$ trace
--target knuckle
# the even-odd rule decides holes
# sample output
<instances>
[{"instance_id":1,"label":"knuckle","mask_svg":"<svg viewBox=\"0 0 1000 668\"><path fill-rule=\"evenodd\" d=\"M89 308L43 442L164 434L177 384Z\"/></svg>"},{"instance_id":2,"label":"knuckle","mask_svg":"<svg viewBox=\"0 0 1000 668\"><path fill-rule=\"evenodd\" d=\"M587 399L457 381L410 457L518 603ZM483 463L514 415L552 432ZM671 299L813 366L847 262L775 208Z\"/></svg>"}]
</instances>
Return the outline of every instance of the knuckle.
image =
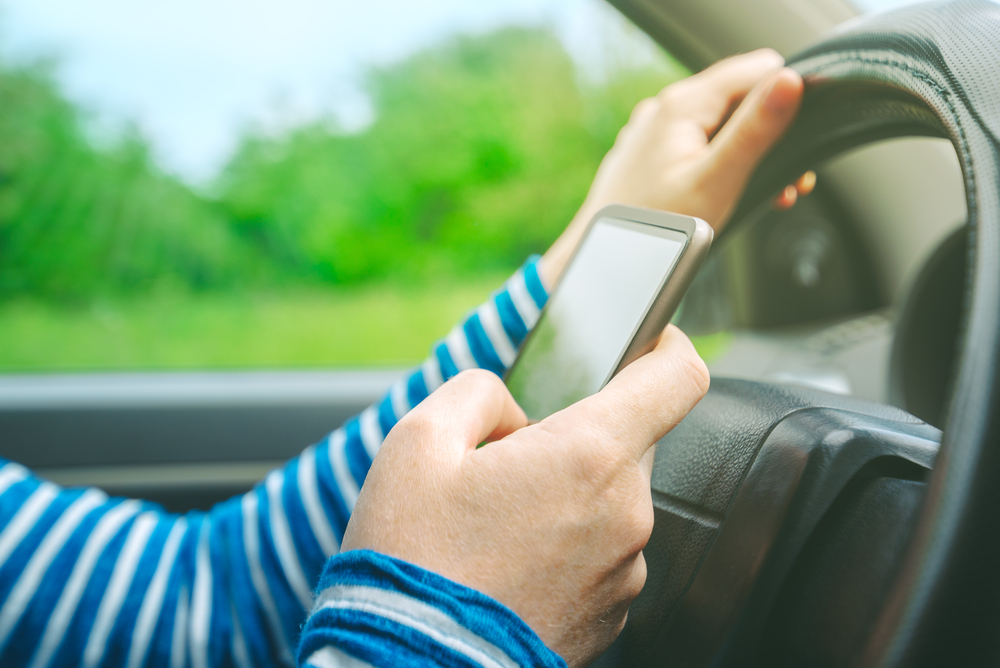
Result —
<instances>
[{"instance_id":1,"label":"knuckle","mask_svg":"<svg viewBox=\"0 0 1000 668\"><path fill-rule=\"evenodd\" d=\"M672 108L683 102L684 98L688 95L691 84L689 80L685 79L669 85L664 88L658 93L657 98L662 108Z\"/></svg>"},{"instance_id":2,"label":"knuckle","mask_svg":"<svg viewBox=\"0 0 1000 668\"><path fill-rule=\"evenodd\" d=\"M489 377L495 376L493 374L480 368L473 368L460 371L451 380L463 383L485 383Z\"/></svg>"},{"instance_id":3,"label":"knuckle","mask_svg":"<svg viewBox=\"0 0 1000 668\"><path fill-rule=\"evenodd\" d=\"M647 491L644 495L644 499L636 504L628 513L625 523L627 527L627 542L630 554L640 553L644 549L650 538L654 524L654 513Z\"/></svg>"},{"instance_id":4,"label":"knuckle","mask_svg":"<svg viewBox=\"0 0 1000 668\"><path fill-rule=\"evenodd\" d=\"M432 436L437 428L437 421L430 411L417 409L410 412L403 417L393 428L391 433L394 439L399 438L410 440L423 441L427 436Z\"/></svg>"},{"instance_id":5,"label":"knuckle","mask_svg":"<svg viewBox=\"0 0 1000 668\"><path fill-rule=\"evenodd\" d=\"M623 458L617 447L589 447L579 454L579 475L581 480L594 485L598 488L605 490L604 496L606 501L614 501L618 496L615 483L619 475L623 462Z\"/></svg>"},{"instance_id":6,"label":"knuckle","mask_svg":"<svg viewBox=\"0 0 1000 668\"><path fill-rule=\"evenodd\" d=\"M659 110L660 104L657 98L645 98L635 105L629 117L628 121L622 128L619 133L619 138L630 129L643 124L650 118L656 115Z\"/></svg>"},{"instance_id":7,"label":"knuckle","mask_svg":"<svg viewBox=\"0 0 1000 668\"><path fill-rule=\"evenodd\" d=\"M652 505L647 496L647 498L644 509L637 523L637 535L642 537L643 549L648 542L654 528L654 523L655 517Z\"/></svg>"},{"instance_id":8,"label":"knuckle","mask_svg":"<svg viewBox=\"0 0 1000 668\"><path fill-rule=\"evenodd\" d=\"M754 55L763 60L772 67L779 67L784 63L784 59L778 51L770 47L763 47L755 51Z\"/></svg>"},{"instance_id":9,"label":"knuckle","mask_svg":"<svg viewBox=\"0 0 1000 668\"><path fill-rule=\"evenodd\" d=\"M637 118L653 111L659 106L658 102L656 98L645 98L636 104L632 111L631 118Z\"/></svg>"},{"instance_id":10,"label":"knuckle","mask_svg":"<svg viewBox=\"0 0 1000 668\"><path fill-rule=\"evenodd\" d=\"M647 577L647 565L643 553L639 552L622 564L622 570L617 583L615 597L619 603L616 607L623 615L627 614L628 607L639 595L644 587Z\"/></svg>"},{"instance_id":11,"label":"knuckle","mask_svg":"<svg viewBox=\"0 0 1000 668\"><path fill-rule=\"evenodd\" d=\"M691 345L678 356L678 364L681 377L697 397L703 397L708 391L710 384L710 375L706 364Z\"/></svg>"},{"instance_id":12,"label":"knuckle","mask_svg":"<svg viewBox=\"0 0 1000 668\"><path fill-rule=\"evenodd\" d=\"M759 114L750 114L731 136L731 151L744 156L753 156L760 152L765 145L767 136L765 128L761 127Z\"/></svg>"},{"instance_id":13,"label":"knuckle","mask_svg":"<svg viewBox=\"0 0 1000 668\"><path fill-rule=\"evenodd\" d=\"M640 552L637 557L633 565L629 580L629 585L626 593L631 601L638 597L644 587L647 578L648 568L642 552Z\"/></svg>"},{"instance_id":14,"label":"knuckle","mask_svg":"<svg viewBox=\"0 0 1000 668\"><path fill-rule=\"evenodd\" d=\"M450 381L462 386L465 391L471 393L492 393L504 387L503 382L496 374L486 370L476 368L461 371Z\"/></svg>"}]
</instances>

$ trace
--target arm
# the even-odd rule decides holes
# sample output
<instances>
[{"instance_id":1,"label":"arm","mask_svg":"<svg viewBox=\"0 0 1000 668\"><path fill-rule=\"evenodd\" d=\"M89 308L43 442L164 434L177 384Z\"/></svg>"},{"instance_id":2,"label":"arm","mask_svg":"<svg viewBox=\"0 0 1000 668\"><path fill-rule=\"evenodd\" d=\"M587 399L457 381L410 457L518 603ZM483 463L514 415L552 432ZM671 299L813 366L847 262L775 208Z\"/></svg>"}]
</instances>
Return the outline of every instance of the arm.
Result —
<instances>
[{"instance_id":1,"label":"arm","mask_svg":"<svg viewBox=\"0 0 1000 668\"><path fill-rule=\"evenodd\" d=\"M718 232L724 227L757 164L788 127L797 112L803 84L797 72L780 68L784 60L773 50L763 49L724 60L697 74L664 88L657 96L640 101L601 164L585 200L568 228L544 255L541 271L548 285L555 285L593 215L606 204L621 203L669 211L702 218ZM808 194L815 182L804 178L789 188L794 193ZM795 196L787 192L775 201L777 207L787 208L794 204Z\"/></svg>"},{"instance_id":2,"label":"arm","mask_svg":"<svg viewBox=\"0 0 1000 668\"><path fill-rule=\"evenodd\" d=\"M361 486L386 433L407 412L460 370L478 366L499 374L512 360L518 344L534 323L548 295L531 260L433 349L430 359L394 385L382 400L265 479L252 491L206 512L174 517L145 502L108 498L98 490L65 490L36 478L18 464L0 462L0 665L41 667L80 663L84 666L240 666L291 665L302 622L313 603L313 588L326 561L337 552Z\"/></svg>"},{"instance_id":3,"label":"arm","mask_svg":"<svg viewBox=\"0 0 1000 668\"><path fill-rule=\"evenodd\" d=\"M479 592L401 560L367 550L354 550L331 559L320 581L315 609L304 627L298 655L300 666L320 668L363 666L391 666L395 668L426 668L430 666L529 666L541 668L565 668L565 662L547 647L525 622L506 606Z\"/></svg>"},{"instance_id":4,"label":"arm","mask_svg":"<svg viewBox=\"0 0 1000 668\"><path fill-rule=\"evenodd\" d=\"M734 199L755 160L795 113L792 105L767 112L781 87L776 78L756 95L754 104L742 106L709 144L708 139L722 121L671 119L669 99L642 105L603 164L580 215L545 257L538 277L532 264L434 348L431 359L379 403L280 470L273 472L255 490L205 513L175 517L140 501L110 500L97 490L63 490L35 478L20 466L0 461L0 664L5 666L94 665L289 665L301 622L312 603L311 587L328 556L336 552L368 469L386 434L401 416L459 370L479 365L498 373L513 359L513 351L535 320L545 299L545 287L557 281L594 208L615 200L693 213L717 224ZM457 582L490 594L492 614L505 619L501 600L529 624L510 624L507 641L548 654L528 626L551 646L572 651L571 643L536 627L529 592L507 594L434 565ZM776 64L773 56L750 55L720 69L742 72L739 77L721 76L719 66L690 80L710 84L702 92L722 115L749 89L747 68L759 75ZM672 135L643 152L647 138L667 126L700 132L701 150L693 152L686 171L663 171L657 153L685 146ZM448 589L442 601L468 602L466 589L449 588L417 569L421 598ZM392 644L401 629L380 618L358 628L358 635ZM686 208L646 196L690 191L706 195L689 201L707 208ZM447 618L479 636L487 631L447 613ZM406 536L421 530L386 524L382 529ZM719 104L718 87L725 83L738 91ZM423 651L446 662L428 640L420 640ZM312 630L328 628L329 615L312 619ZM725 148L753 146L744 158ZM332 578L340 577L339 558L330 563ZM708 197L719 182L724 198ZM441 638L441 627L430 625L431 637ZM591 620L585 615L576 621L584 629ZM553 601L577 604L557 595Z\"/></svg>"},{"instance_id":5,"label":"arm","mask_svg":"<svg viewBox=\"0 0 1000 668\"><path fill-rule=\"evenodd\" d=\"M654 443L682 419L708 388L707 370L680 330L668 327L655 351L628 366L599 393L530 426L503 384L487 374L470 372L453 379L398 424L375 461L344 538L344 553L330 561L324 574L319 599L304 629L299 655L301 666L519 665L586 665L604 650L622 629L629 605L645 584L643 549L653 527L649 486ZM727 60L639 105L603 163L579 215L543 259L541 271L549 285L555 285L594 211L614 200L700 216L719 230L726 220L755 165L795 117L803 81L791 70L772 71L781 63L776 53L763 51Z\"/></svg>"}]
</instances>

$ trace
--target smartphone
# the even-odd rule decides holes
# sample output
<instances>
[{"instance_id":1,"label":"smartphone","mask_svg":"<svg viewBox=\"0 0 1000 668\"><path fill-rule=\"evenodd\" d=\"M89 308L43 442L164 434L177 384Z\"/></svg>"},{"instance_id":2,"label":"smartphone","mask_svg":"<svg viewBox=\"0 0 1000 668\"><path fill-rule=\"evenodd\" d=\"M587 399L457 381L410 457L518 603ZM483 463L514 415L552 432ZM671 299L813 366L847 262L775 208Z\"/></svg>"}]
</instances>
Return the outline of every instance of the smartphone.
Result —
<instances>
[{"instance_id":1,"label":"smartphone","mask_svg":"<svg viewBox=\"0 0 1000 668\"><path fill-rule=\"evenodd\" d=\"M596 213L531 333L527 336L504 378L508 388L531 421L538 421L600 390L620 370L653 348L709 251L714 232L706 222L693 217L623 205L610 205Z\"/></svg>"}]
</instances>

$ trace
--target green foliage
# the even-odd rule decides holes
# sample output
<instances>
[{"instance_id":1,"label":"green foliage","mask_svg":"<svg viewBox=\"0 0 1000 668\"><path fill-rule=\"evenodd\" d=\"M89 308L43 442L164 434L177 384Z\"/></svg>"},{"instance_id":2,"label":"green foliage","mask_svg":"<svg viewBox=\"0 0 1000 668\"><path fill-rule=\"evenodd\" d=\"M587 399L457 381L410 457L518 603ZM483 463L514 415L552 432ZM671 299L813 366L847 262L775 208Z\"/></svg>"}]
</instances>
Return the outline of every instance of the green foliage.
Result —
<instances>
[{"instance_id":1,"label":"green foliage","mask_svg":"<svg viewBox=\"0 0 1000 668\"><path fill-rule=\"evenodd\" d=\"M404 286L378 284L333 290L301 287L252 293L208 292L196 295L158 292L141 299L99 298L88 304L66 305L20 297L0 303L0 372L266 367L408 365L424 357L433 343L473 305L481 302L504 278L488 275L458 284L427 284L413 290Z\"/></svg>"},{"instance_id":2,"label":"green foliage","mask_svg":"<svg viewBox=\"0 0 1000 668\"><path fill-rule=\"evenodd\" d=\"M316 122L277 139L258 136L247 140L221 180L222 202L246 237L256 240L264 255L282 258L288 270L338 283L354 283L374 279L469 275L482 270L512 269L532 252L542 252L568 223L582 199L599 162L636 100L655 91L682 71L667 65L623 73L608 85L591 89L579 85L573 64L557 40L544 30L508 29L481 37L459 37L396 65L368 73L368 90L377 114L371 126L354 136L336 132L331 121Z\"/></svg>"},{"instance_id":3,"label":"green foliage","mask_svg":"<svg viewBox=\"0 0 1000 668\"><path fill-rule=\"evenodd\" d=\"M130 133L109 147L96 147L87 138L84 117L60 96L46 68L0 68L0 296L90 300L103 295L143 295L169 288L196 291L333 283L343 285L390 281L401 284L438 277L466 280L475 275L513 269L530 253L542 251L572 218L600 161L635 102L683 74L683 70L665 57L642 69L622 68L601 85L581 85L571 59L548 30L507 29L483 36L457 37L391 66L370 70L365 81L376 115L370 126L354 134L339 131L332 119L321 119L276 137L250 132L213 189L215 198L204 197L155 168L143 139Z\"/></svg>"},{"instance_id":4,"label":"green foliage","mask_svg":"<svg viewBox=\"0 0 1000 668\"><path fill-rule=\"evenodd\" d=\"M110 291L141 293L165 282L195 288L222 284L242 272L226 218L180 183L157 172L141 139L133 135L122 137L114 147L98 151L86 138L80 113L59 96L48 72L42 67L0 70L0 192L0 295L27 294L76 299Z\"/></svg>"},{"instance_id":5,"label":"green foliage","mask_svg":"<svg viewBox=\"0 0 1000 668\"><path fill-rule=\"evenodd\" d=\"M473 305L481 302L503 280L503 276L480 275L457 284L428 284L417 287L377 284L334 290L313 288L246 294L212 292L195 295L156 293L141 300L102 298L85 305L66 306L23 297L0 302L0 373L106 370L327 366L409 365L425 357L432 344ZM709 361L726 350L730 339L728 333L692 338L698 352Z\"/></svg>"}]
</instances>

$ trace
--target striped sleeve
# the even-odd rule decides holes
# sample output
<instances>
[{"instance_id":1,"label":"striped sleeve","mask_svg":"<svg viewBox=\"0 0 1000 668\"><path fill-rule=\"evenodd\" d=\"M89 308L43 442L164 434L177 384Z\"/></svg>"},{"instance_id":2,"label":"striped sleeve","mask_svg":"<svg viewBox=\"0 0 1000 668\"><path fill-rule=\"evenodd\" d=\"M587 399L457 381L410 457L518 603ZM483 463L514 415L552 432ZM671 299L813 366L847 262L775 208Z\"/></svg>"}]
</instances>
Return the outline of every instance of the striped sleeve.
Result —
<instances>
[{"instance_id":1,"label":"striped sleeve","mask_svg":"<svg viewBox=\"0 0 1000 668\"><path fill-rule=\"evenodd\" d=\"M340 542L369 467L386 434L402 416L458 371L477 365L502 374L548 297L533 259L434 347L429 359L390 389L385 397L282 468L272 472L250 492L221 504L208 513L169 514L151 503L110 498L95 489L63 489L33 476L26 468L0 459L0 666L40 668L68 665L123 668L192 668L292 666L301 627L314 603L314 587L327 559L339 552Z\"/></svg>"},{"instance_id":2,"label":"striped sleeve","mask_svg":"<svg viewBox=\"0 0 1000 668\"><path fill-rule=\"evenodd\" d=\"M522 666L565 668L565 662L545 646L533 631L509 609L487 596L408 563L366 550L346 552L330 560L322 575L314 608L304 627L298 653L299 665L305 668L338 668L370 666L401 668L414 668L430 666L451 667L515 668Z\"/></svg>"}]
</instances>

